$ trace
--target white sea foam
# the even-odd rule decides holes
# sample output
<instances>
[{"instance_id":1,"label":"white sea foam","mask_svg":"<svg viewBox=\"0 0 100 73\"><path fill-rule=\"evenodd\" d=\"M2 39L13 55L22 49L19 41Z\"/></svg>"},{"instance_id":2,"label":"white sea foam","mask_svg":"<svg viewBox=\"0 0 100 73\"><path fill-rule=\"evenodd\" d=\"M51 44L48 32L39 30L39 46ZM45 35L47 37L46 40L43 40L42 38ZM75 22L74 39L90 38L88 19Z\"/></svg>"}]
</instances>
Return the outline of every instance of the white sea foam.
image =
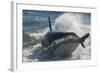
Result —
<instances>
[{"instance_id":1,"label":"white sea foam","mask_svg":"<svg viewBox=\"0 0 100 73\"><path fill-rule=\"evenodd\" d=\"M87 32L88 33L91 35L90 30L90 24L82 24L83 18L82 20L82 15L81 15L77 13L66 13L58 17L55 21L55 23L53 27L53 31L55 32L59 31L66 32L74 32L75 33L80 37L84 36ZM91 57L91 36L88 36L90 37L86 39L84 43L86 48L84 49L80 44L78 47L72 54L72 57L70 58L65 58L68 60L74 60L72 59L79 60L90 59ZM36 59L45 60L43 61L47 60L46 61L50 60L46 58L48 58L48 55L47 54L43 54L42 52L41 56L39 53L41 53L40 48L40 47L36 45L37 46L33 46L33 50L29 51L34 53L32 55L33 60L31 58L31 61L33 61ZM48 31L46 28L46 31L44 33Z\"/></svg>"},{"instance_id":2,"label":"white sea foam","mask_svg":"<svg viewBox=\"0 0 100 73\"><path fill-rule=\"evenodd\" d=\"M55 31L59 31L70 32L74 32L81 37L82 36L87 33L90 32L90 25L86 24L81 24L82 20L81 16L82 18L82 15L80 15L77 13L67 13L65 14L64 14L58 17L55 22L53 29Z\"/></svg>"},{"instance_id":3,"label":"white sea foam","mask_svg":"<svg viewBox=\"0 0 100 73\"><path fill-rule=\"evenodd\" d=\"M91 55L91 37L90 28L90 24L82 24L83 19L81 17L83 16L77 13L67 13L65 14L64 14L58 17L55 22L55 26L53 28L54 31L58 31L69 32L74 32L75 33L80 37L84 36L87 32L88 33L90 34L89 38L86 39L84 43L86 48L84 49L80 44L79 47L74 51L76 52L73 52L72 60L73 59L90 59Z\"/></svg>"}]
</instances>

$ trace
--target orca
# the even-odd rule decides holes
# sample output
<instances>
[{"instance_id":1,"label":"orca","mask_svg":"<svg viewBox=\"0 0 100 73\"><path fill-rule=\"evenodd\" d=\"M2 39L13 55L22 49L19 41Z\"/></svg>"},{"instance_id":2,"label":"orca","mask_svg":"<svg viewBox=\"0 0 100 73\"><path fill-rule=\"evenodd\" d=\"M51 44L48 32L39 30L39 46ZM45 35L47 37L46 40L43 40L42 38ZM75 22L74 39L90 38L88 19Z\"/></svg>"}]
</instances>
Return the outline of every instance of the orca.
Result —
<instances>
[{"instance_id":1,"label":"orca","mask_svg":"<svg viewBox=\"0 0 100 73\"><path fill-rule=\"evenodd\" d=\"M48 47L52 46L61 45L59 47L55 49L55 55L59 55L63 53L64 54L70 54L77 48L80 43L84 49L85 48L84 43L85 40L89 37L89 33L85 34L83 35L85 36L79 37L76 33L72 32L53 32L52 29L50 21L50 19L48 16L49 24L50 31L45 34L41 40L41 44L43 48L51 49Z\"/></svg>"},{"instance_id":2,"label":"orca","mask_svg":"<svg viewBox=\"0 0 100 73\"><path fill-rule=\"evenodd\" d=\"M53 42L57 40L62 39L64 38L65 40L63 40L67 42L71 42L71 41L80 43L82 46L82 47L86 48L85 47L83 43L84 42L87 37L88 39L89 33L86 34L82 37L81 38L74 33L72 32L49 32L45 34L41 41L41 43L43 47L47 47L53 43ZM68 40L66 40L66 39L67 39Z\"/></svg>"}]
</instances>

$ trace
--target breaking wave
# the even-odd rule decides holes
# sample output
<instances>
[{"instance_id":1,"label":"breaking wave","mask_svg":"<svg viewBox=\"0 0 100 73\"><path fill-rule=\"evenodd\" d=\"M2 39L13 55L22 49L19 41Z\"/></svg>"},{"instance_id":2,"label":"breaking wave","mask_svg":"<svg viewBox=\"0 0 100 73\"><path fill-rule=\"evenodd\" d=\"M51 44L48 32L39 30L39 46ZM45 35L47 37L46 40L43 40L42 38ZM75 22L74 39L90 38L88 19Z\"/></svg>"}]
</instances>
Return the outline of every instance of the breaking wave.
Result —
<instances>
[{"instance_id":1,"label":"breaking wave","mask_svg":"<svg viewBox=\"0 0 100 73\"><path fill-rule=\"evenodd\" d=\"M82 46L78 45L80 46L73 52L73 57L71 58L78 59L90 59L91 55L91 37L90 28L90 24L82 24L83 21L84 23L84 19L82 17L84 16L82 14L74 13L67 13L65 14L64 14L58 17L55 22L55 26L53 28L54 31L58 31L69 32L74 32L75 33L80 37L84 36L87 32L88 33L90 34L89 38L86 39L84 43L86 47L85 50Z\"/></svg>"},{"instance_id":2,"label":"breaking wave","mask_svg":"<svg viewBox=\"0 0 100 73\"><path fill-rule=\"evenodd\" d=\"M87 32L88 33L91 35L90 30L90 26L92 25L88 24L81 23L85 21L84 20L82 17L84 16L82 14L74 13L66 13L64 14L63 14L56 19L55 22L55 23L52 28L54 32L62 31L63 32L73 32L75 33L80 37L84 36ZM50 61L48 60L52 61L52 59L48 59L49 55L42 53L41 55L41 44L39 43L37 44L30 49L32 50L26 49L26 52L24 49L24 54L27 54L27 58L26 56L23 56L23 62L27 62L38 61ZM86 48L84 49L80 44L78 47L72 54L72 57L68 58L65 59L68 60L87 60L91 58L91 36L88 36L90 37L86 39L84 43L84 44ZM46 31L44 31L44 33L48 31L50 30L46 28ZM27 53L28 50L28 55Z\"/></svg>"}]
</instances>

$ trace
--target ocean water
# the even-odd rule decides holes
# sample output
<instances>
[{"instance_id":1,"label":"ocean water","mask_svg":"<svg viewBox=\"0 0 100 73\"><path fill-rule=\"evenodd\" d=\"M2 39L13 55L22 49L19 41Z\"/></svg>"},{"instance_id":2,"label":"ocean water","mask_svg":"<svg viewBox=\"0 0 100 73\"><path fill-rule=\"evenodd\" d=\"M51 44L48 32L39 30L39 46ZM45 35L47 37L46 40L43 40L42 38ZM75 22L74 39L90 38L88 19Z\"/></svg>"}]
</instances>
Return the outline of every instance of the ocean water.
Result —
<instances>
[{"instance_id":1,"label":"ocean water","mask_svg":"<svg viewBox=\"0 0 100 73\"><path fill-rule=\"evenodd\" d=\"M89 13L81 13L67 12L63 12L49 11L39 11L27 10L23 10L23 30L27 32L39 32L45 29L45 28L49 28L48 25L49 24L48 21L48 17L50 17L50 20L53 27L55 23L57 18L64 14L65 13L77 15L77 17L76 19L80 21L81 21L81 24L91 24L91 14ZM68 19L64 20L64 23L66 20L68 24L68 22L71 17L69 15ZM78 19L77 19L79 15L82 20Z\"/></svg>"},{"instance_id":2,"label":"ocean water","mask_svg":"<svg viewBox=\"0 0 100 73\"><path fill-rule=\"evenodd\" d=\"M51 12L47 12L46 16L45 13L46 12L38 12L34 15L31 14L33 14L31 10L29 14L27 12L27 15L24 15L24 21L26 21L22 23L24 24L23 27L24 27L23 30L27 32L35 33L39 32L40 33L44 33L44 34L49 31L48 22L47 16L50 16L52 25L52 28L53 32L59 32L57 31L66 32L73 32L75 33L80 37L84 36L86 33L89 33L90 35L85 41L84 43L86 48L84 49L80 44L76 49L72 54L72 56L67 58L66 56L64 59L62 59L62 58L58 56L58 58L56 55L55 60L88 60L91 59L91 27L90 29L91 25L91 14L87 13L72 13L74 12L70 13L72 12L67 13L63 12L57 14L57 12L53 13L54 12L49 13ZM23 49L23 62L27 62L42 61L54 61L54 59L50 58L49 57L51 56L46 53L44 53L42 52L41 43L37 43L39 44L33 45L33 47L27 49ZM43 36L42 34L41 36Z\"/></svg>"},{"instance_id":3,"label":"ocean water","mask_svg":"<svg viewBox=\"0 0 100 73\"><path fill-rule=\"evenodd\" d=\"M54 25L55 21L56 18L60 16L60 15L64 13L65 12L61 12L49 11L37 11L27 10L23 10L23 30L27 32L40 32L44 30L45 28L49 28L48 24L49 26L48 17L50 17L51 24Z\"/></svg>"}]
</instances>

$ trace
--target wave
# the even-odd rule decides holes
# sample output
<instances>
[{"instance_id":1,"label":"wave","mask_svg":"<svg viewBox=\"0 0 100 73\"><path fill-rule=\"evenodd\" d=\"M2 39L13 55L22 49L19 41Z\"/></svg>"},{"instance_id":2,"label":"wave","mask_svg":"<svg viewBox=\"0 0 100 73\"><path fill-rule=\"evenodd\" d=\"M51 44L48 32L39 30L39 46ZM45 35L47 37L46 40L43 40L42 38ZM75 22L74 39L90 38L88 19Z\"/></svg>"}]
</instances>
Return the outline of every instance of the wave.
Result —
<instances>
[{"instance_id":1,"label":"wave","mask_svg":"<svg viewBox=\"0 0 100 73\"><path fill-rule=\"evenodd\" d=\"M79 37L81 37L87 33L89 33L90 35L88 39L87 37L87 39L84 43L86 47L85 49L83 48L79 45L79 46L75 51L74 53L73 51L73 57L71 58L78 59L90 59L91 57L91 38L90 28L90 24L82 24L83 21L84 23L84 19L82 18L84 15L76 13L68 13L64 14L58 17L55 22L53 29L53 31L57 32L56 31L68 32L72 32L76 33Z\"/></svg>"},{"instance_id":2,"label":"wave","mask_svg":"<svg viewBox=\"0 0 100 73\"><path fill-rule=\"evenodd\" d=\"M61 15L55 20L55 23L52 28L53 30L53 32L59 32L57 31L66 32L72 32L76 33L79 37L81 37L87 33L89 33L90 34L89 39L88 37L84 43L86 48L85 49L81 46L79 45L77 49L72 53L72 57L68 58L65 59L68 60L87 60L91 58L91 39L90 26L92 25L88 24L85 24L81 23L85 21L84 20L82 17L84 16L82 14L74 13L65 13ZM43 52L39 49L42 49L40 47L41 45L36 44L36 45L32 47L33 50L29 51L34 53L31 54L31 58L28 58L30 62L30 60L33 61L37 60L36 61L38 60L39 61L43 60L41 61L47 61L51 60L52 62L52 59L48 59L49 55L45 54L41 53L43 54L40 53ZM43 33L45 33L49 31L49 30L50 29L46 28ZM35 46L37 45L38 45L39 46ZM25 61L24 59L23 61ZM39 53L36 53L37 52Z\"/></svg>"}]
</instances>

